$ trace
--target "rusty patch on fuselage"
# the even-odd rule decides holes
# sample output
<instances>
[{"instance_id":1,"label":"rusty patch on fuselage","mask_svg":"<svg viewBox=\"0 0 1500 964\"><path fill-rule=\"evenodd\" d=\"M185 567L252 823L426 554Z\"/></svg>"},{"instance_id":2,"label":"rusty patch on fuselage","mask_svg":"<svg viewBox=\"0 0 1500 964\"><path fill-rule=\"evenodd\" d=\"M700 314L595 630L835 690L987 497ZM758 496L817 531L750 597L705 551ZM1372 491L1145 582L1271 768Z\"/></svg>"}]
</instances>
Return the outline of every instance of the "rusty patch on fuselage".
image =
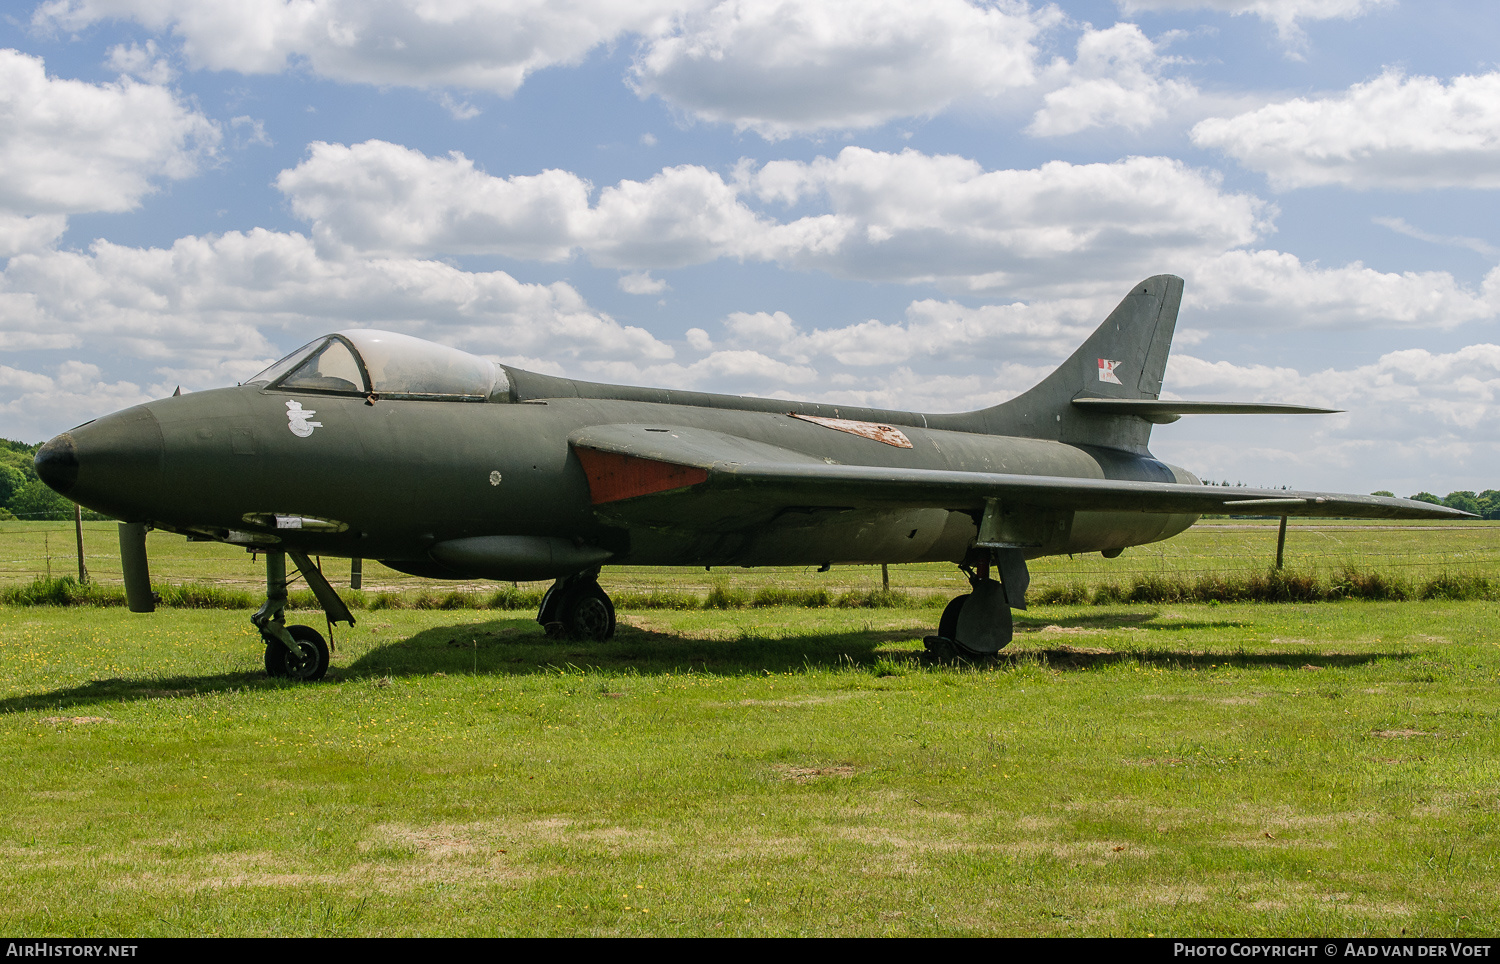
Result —
<instances>
[{"instance_id":1,"label":"rusty patch on fuselage","mask_svg":"<svg viewBox=\"0 0 1500 964\"><path fill-rule=\"evenodd\" d=\"M863 437L897 447L910 449L914 446L907 437L896 427L888 424L807 415L789 412L790 417L813 422L828 428Z\"/></svg>"}]
</instances>

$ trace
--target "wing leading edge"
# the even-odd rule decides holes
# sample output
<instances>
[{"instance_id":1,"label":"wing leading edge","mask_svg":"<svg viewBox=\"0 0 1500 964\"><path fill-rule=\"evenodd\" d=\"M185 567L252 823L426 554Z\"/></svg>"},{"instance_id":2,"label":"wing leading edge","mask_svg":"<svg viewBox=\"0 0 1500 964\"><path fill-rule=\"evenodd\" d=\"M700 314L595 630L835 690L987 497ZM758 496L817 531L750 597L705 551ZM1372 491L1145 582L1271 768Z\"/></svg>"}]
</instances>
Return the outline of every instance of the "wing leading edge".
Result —
<instances>
[{"instance_id":1,"label":"wing leading edge","mask_svg":"<svg viewBox=\"0 0 1500 964\"><path fill-rule=\"evenodd\" d=\"M1045 509L1084 511L1203 514L1210 513L1408 519L1457 519L1473 517L1459 510L1405 499L1348 494L962 471L954 470L835 464L802 453L710 430L611 424L580 430L569 439L588 475L592 498L598 514L622 523L665 526L692 526L724 531L752 526L787 508L828 509L944 508L957 511L983 511L987 499Z\"/></svg>"}]
</instances>

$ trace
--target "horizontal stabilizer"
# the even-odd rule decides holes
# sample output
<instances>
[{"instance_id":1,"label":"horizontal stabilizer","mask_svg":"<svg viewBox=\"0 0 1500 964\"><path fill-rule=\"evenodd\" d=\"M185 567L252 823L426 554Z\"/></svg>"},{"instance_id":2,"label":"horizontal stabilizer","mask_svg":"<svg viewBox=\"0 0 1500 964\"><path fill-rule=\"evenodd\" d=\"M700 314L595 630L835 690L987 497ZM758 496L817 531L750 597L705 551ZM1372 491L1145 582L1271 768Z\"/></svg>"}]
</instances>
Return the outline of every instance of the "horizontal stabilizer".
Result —
<instances>
[{"instance_id":1,"label":"horizontal stabilizer","mask_svg":"<svg viewBox=\"0 0 1500 964\"><path fill-rule=\"evenodd\" d=\"M1343 410L1338 410L1282 403L1195 401L1143 399L1118 399L1091 397L1078 397L1071 400L1073 406L1087 413L1107 416L1134 415L1159 424L1171 423L1186 414L1334 414Z\"/></svg>"}]
</instances>

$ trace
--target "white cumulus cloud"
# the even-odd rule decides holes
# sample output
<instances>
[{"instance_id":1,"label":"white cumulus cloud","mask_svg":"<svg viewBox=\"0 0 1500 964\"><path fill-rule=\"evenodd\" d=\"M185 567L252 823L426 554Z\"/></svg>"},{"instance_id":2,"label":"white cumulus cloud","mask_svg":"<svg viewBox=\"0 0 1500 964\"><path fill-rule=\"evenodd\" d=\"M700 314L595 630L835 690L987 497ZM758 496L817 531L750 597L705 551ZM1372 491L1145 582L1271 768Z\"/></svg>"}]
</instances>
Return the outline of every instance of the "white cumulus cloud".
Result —
<instances>
[{"instance_id":1,"label":"white cumulus cloud","mask_svg":"<svg viewBox=\"0 0 1500 964\"><path fill-rule=\"evenodd\" d=\"M907 364L915 359L1001 360L1009 363L1064 357L1098 325L1097 306L1091 301L1057 301L1022 304L967 306L956 302L925 299L910 303L901 322L885 322L875 318L844 326L806 330L784 312L734 312L723 321L728 345L750 349L804 364L819 358L853 368Z\"/></svg>"},{"instance_id":2,"label":"white cumulus cloud","mask_svg":"<svg viewBox=\"0 0 1500 964\"><path fill-rule=\"evenodd\" d=\"M1164 157L1131 157L1113 163L1081 164L1053 161L1034 169L986 171L972 159L907 151L895 154L850 147L834 158L770 162L748 178L751 188L764 201L826 203L841 231L824 231L825 244L805 246L792 260L800 267L819 267L836 274L882 280L935 281L973 290L1050 291L1058 285L1077 291L1083 277L1104 285L1107 291L1198 255L1250 243L1268 228L1269 207L1253 196L1223 192L1217 176Z\"/></svg>"},{"instance_id":3,"label":"white cumulus cloud","mask_svg":"<svg viewBox=\"0 0 1500 964\"><path fill-rule=\"evenodd\" d=\"M102 378L97 367L77 362L66 362L57 368L57 377L0 366L0 419L4 420L6 436L21 440L41 441L68 427L105 414L148 401L168 392L146 390L134 382L126 380L110 382Z\"/></svg>"},{"instance_id":4,"label":"white cumulus cloud","mask_svg":"<svg viewBox=\"0 0 1500 964\"><path fill-rule=\"evenodd\" d=\"M351 247L367 253L419 252L490 253L547 261L566 259L588 229L590 184L570 172L551 170L535 175L498 178L478 170L472 161L457 152L436 159L385 141L369 141L349 147L319 142L310 145L307 158L297 167L280 172L275 186L289 198L294 214L312 223L314 235L322 244Z\"/></svg>"},{"instance_id":5,"label":"white cumulus cloud","mask_svg":"<svg viewBox=\"0 0 1500 964\"><path fill-rule=\"evenodd\" d=\"M94 84L47 76L43 60L14 50L0 50L0 185L0 254L12 254L48 244L64 231L66 214L95 211L119 212L134 209L162 178L183 178L192 175L215 150L220 138L219 128L164 87L123 79L116 83Z\"/></svg>"},{"instance_id":6,"label":"white cumulus cloud","mask_svg":"<svg viewBox=\"0 0 1500 964\"><path fill-rule=\"evenodd\" d=\"M1500 435L1500 346L1484 343L1444 353L1412 348L1390 352L1371 363L1352 368L1300 371L1286 366L1242 365L1178 354L1170 360L1164 384L1169 396L1229 400L1294 401L1345 410L1345 414L1331 416L1235 417L1232 426L1210 416L1189 418L1155 434L1153 447L1162 457L1185 464L1212 478L1347 491L1351 475L1404 495L1428 488L1493 488L1494 451Z\"/></svg>"},{"instance_id":7,"label":"white cumulus cloud","mask_svg":"<svg viewBox=\"0 0 1500 964\"><path fill-rule=\"evenodd\" d=\"M673 30L647 40L634 64L631 81L641 96L655 95L698 119L732 124L771 139L828 129L855 129L876 126L897 117L932 115L961 98L1001 96L1035 82L1036 35L1060 17L1050 6L1037 11L1012 0L979 3L939 0L916 4L893 0L727 0L675 20Z\"/></svg>"},{"instance_id":8,"label":"white cumulus cloud","mask_svg":"<svg viewBox=\"0 0 1500 964\"><path fill-rule=\"evenodd\" d=\"M1037 169L988 171L972 159L915 152L888 153L853 147L810 161L743 162L729 179L697 164L666 168L644 181L624 180L598 191L576 174L560 171L504 178L482 172L461 155L433 158L401 146L375 141L349 147L315 143L304 163L279 175L278 186L324 248L385 255L489 253L556 261L579 251L601 266L639 270L670 268L724 258L773 262L797 269L821 269L843 277L890 281L933 281L970 290L1075 285L1081 275L1126 285L1167 265L1252 242L1268 227L1269 208L1259 198L1222 191L1217 176L1167 158L1135 157L1104 165L1051 162ZM784 221L774 214L788 205L806 206L810 212Z\"/></svg>"},{"instance_id":9,"label":"white cumulus cloud","mask_svg":"<svg viewBox=\"0 0 1500 964\"><path fill-rule=\"evenodd\" d=\"M621 276L617 282L619 289L629 294L644 295L659 294L669 288L665 280L652 277L649 272L638 272Z\"/></svg>"},{"instance_id":10,"label":"white cumulus cloud","mask_svg":"<svg viewBox=\"0 0 1500 964\"><path fill-rule=\"evenodd\" d=\"M1078 41L1075 61L1070 65L1058 60L1048 72L1067 77L1064 85L1047 93L1027 132L1040 136L1067 135L1095 127L1116 126L1139 131L1164 119L1175 108L1198 95L1192 84L1162 76L1162 68L1171 63L1135 24L1121 23L1104 30L1087 29Z\"/></svg>"},{"instance_id":11,"label":"white cumulus cloud","mask_svg":"<svg viewBox=\"0 0 1500 964\"><path fill-rule=\"evenodd\" d=\"M120 44L110 48L107 64L121 74L151 84L166 84L175 79L176 72L165 57L161 56L154 40L147 40L145 44Z\"/></svg>"},{"instance_id":12,"label":"white cumulus cloud","mask_svg":"<svg viewBox=\"0 0 1500 964\"><path fill-rule=\"evenodd\" d=\"M283 350L325 332L348 326L393 329L505 358L531 354L573 359L618 358L658 361L672 358L673 349L640 328L625 326L592 309L569 284L525 284L502 271L468 272L440 262L411 259L320 258L313 241L301 235L257 230L178 239L170 248L137 248L97 241L85 252L51 251L14 256L0 277L0 343L25 347L86 348L120 358L251 375Z\"/></svg>"},{"instance_id":13,"label":"white cumulus cloud","mask_svg":"<svg viewBox=\"0 0 1500 964\"><path fill-rule=\"evenodd\" d=\"M67 228L67 216L61 214L29 216L0 211L0 259L22 252L50 246Z\"/></svg>"},{"instance_id":14,"label":"white cumulus cloud","mask_svg":"<svg viewBox=\"0 0 1500 964\"><path fill-rule=\"evenodd\" d=\"M55 384L53 379L43 374L0 365L0 390L18 391L24 393L40 393L51 389Z\"/></svg>"},{"instance_id":15,"label":"white cumulus cloud","mask_svg":"<svg viewBox=\"0 0 1500 964\"><path fill-rule=\"evenodd\" d=\"M1184 273L1189 282L1184 300L1184 310L1204 311L1209 317L1198 316L1195 324L1231 327L1421 328L1451 329L1466 323L1493 320L1500 312L1500 267L1490 271L1477 289L1464 286L1447 271L1409 272L1380 272L1358 263L1326 268L1304 262L1290 253L1261 250L1228 252L1203 260Z\"/></svg>"},{"instance_id":16,"label":"white cumulus cloud","mask_svg":"<svg viewBox=\"0 0 1500 964\"><path fill-rule=\"evenodd\" d=\"M278 175L277 187L289 198L293 212L312 224L314 237L330 250L347 248L366 253L492 253L545 261L564 260L580 248L601 265L626 268L669 267L768 251L785 230L750 210L720 175L694 164L664 169L646 181L625 180L602 190L591 204L592 184L571 172L553 170L504 178L488 175L459 153L436 159L388 142L370 141L350 147L315 142L305 162Z\"/></svg>"},{"instance_id":17,"label":"white cumulus cloud","mask_svg":"<svg viewBox=\"0 0 1500 964\"><path fill-rule=\"evenodd\" d=\"M1500 188L1500 72L1458 77L1447 83L1432 77L1409 77L1390 69L1373 80L1355 85L1341 94L1276 103L1232 117L1206 119L1193 128L1192 137L1197 146L1221 150L1249 168L1264 172L1276 190L1331 184L1360 188L1427 189L1447 187Z\"/></svg>"},{"instance_id":18,"label":"white cumulus cloud","mask_svg":"<svg viewBox=\"0 0 1500 964\"><path fill-rule=\"evenodd\" d=\"M692 0L636 0L627 4L601 0L264 0L49 0L35 9L33 27L77 30L108 19L132 20L152 30L174 33L181 41L183 56L191 67L256 74L280 72L301 61L316 73L340 81L425 88L458 87L511 95L534 71L556 65L578 64L594 47L633 32L658 33L671 15L698 5Z\"/></svg>"},{"instance_id":19,"label":"white cumulus cloud","mask_svg":"<svg viewBox=\"0 0 1500 964\"><path fill-rule=\"evenodd\" d=\"M277 179L295 212L308 220L324 256L405 259L451 254L500 254L549 262L582 255L601 267L625 269L620 290L646 295L664 290L650 271L731 258L880 282L934 283L960 293L1004 293L1032 304L1053 303L1069 329L1107 311L1134 280L1168 270L1188 279L1188 304L1202 313L1199 327L1448 327L1495 318L1500 303L1500 274L1470 288L1443 271L1393 273L1354 264L1327 267L1255 245L1270 231L1275 208L1250 195L1224 191L1217 176L1169 158L1133 157L1106 164L1048 163L1030 170L988 170L966 157L850 148L808 161L742 162L729 178L701 166L685 165L599 189L565 170L505 178L484 173L459 154L433 158L395 144L368 142L350 147L315 143L306 160ZM941 308L932 301L931 323L871 321L856 329L790 336L771 355L909 358L921 346L1054 338L1058 329L1010 330L998 321L1002 309ZM777 218L791 208L801 216Z\"/></svg>"}]
</instances>

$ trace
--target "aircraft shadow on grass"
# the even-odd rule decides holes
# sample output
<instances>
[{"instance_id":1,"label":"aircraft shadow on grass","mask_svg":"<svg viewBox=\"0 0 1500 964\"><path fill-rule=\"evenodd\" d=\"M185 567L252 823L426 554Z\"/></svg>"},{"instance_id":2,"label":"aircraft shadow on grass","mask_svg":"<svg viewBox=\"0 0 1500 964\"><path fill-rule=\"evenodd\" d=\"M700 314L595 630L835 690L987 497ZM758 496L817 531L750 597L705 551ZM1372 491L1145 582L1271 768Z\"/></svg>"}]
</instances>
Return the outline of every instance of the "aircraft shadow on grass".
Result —
<instances>
[{"instance_id":1,"label":"aircraft shadow on grass","mask_svg":"<svg viewBox=\"0 0 1500 964\"><path fill-rule=\"evenodd\" d=\"M29 694L0 699L0 714L54 709L60 715L80 707L147 700L189 697L240 690L258 684L269 685L271 681L263 674L223 673L200 676L109 678L45 692Z\"/></svg>"},{"instance_id":2,"label":"aircraft shadow on grass","mask_svg":"<svg viewBox=\"0 0 1500 964\"><path fill-rule=\"evenodd\" d=\"M800 672L812 667L888 670L902 664L960 671L1034 664L1062 671L1094 668L1129 661L1170 669L1217 667L1301 670L1309 664L1324 668L1348 668L1386 659L1408 660L1412 654L1397 651L1333 652L1313 645L1290 652L1256 652L1245 648L1230 653L1141 645L1135 639L1127 649L1107 632L1122 629L1161 631L1249 628L1246 622L1176 619L1159 620L1155 611L1089 614L1059 619L1017 619L1015 644L994 656L946 665L923 653L887 647L921 638L921 628L876 629L775 636L746 631L734 637L668 633L621 623L616 636L607 642L550 639L529 617L513 617L435 627L372 647L348 664L336 659L327 677L330 682L444 675L534 675L583 670L628 671L644 675L692 672L737 675ZM309 684L275 680L255 672L173 677L112 678L46 692L0 699L0 714L190 696L254 688L276 688ZM1054 634L1083 631L1065 641Z\"/></svg>"}]
</instances>

